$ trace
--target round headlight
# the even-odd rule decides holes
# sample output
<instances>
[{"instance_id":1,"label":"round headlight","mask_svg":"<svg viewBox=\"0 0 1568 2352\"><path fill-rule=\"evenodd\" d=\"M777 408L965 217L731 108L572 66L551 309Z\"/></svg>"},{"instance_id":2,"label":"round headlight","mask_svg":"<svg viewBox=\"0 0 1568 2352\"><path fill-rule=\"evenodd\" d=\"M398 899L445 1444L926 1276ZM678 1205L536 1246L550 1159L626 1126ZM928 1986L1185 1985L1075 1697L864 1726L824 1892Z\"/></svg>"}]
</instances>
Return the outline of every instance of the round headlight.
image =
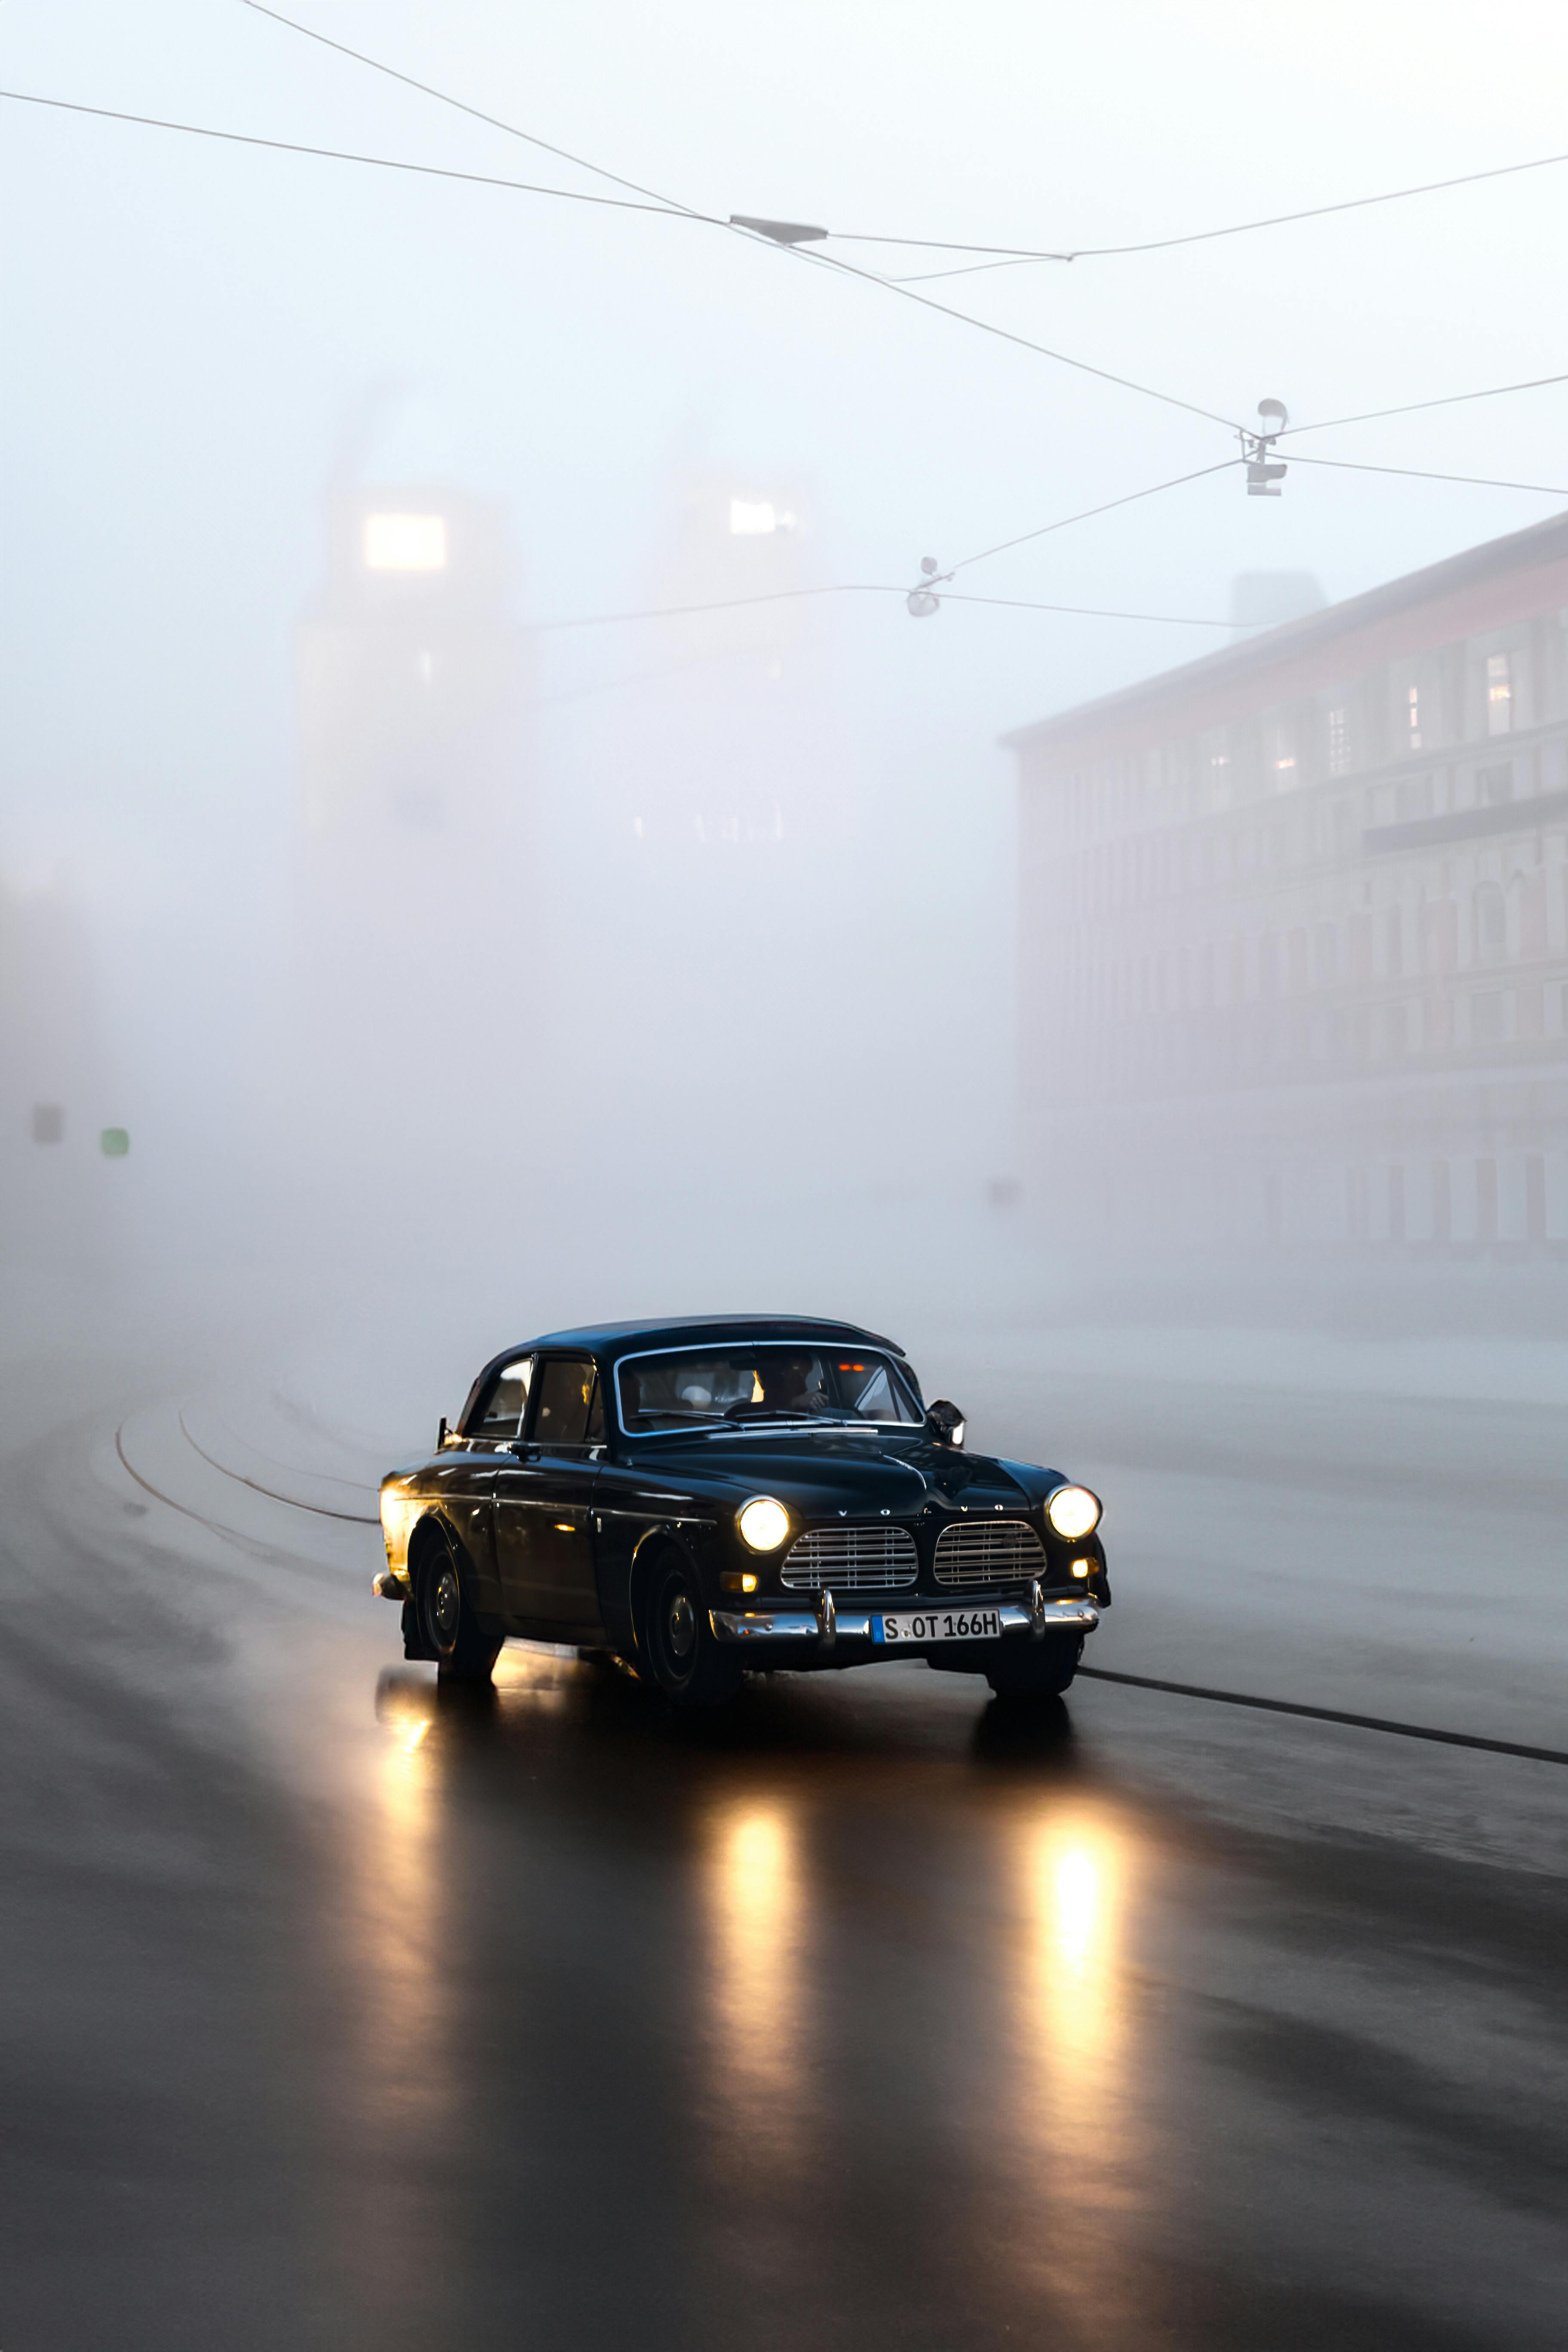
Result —
<instances>
[{"instance_id":1,"label":"round headlight","mask_svg":"<svg viewBox=\"0 0 1568 2352\"><path fill-rule=\"evenodd\" d=\"M753 1551L763 1552L775 1550L783 1544L789 1531L789 1517L783 1506L771 1497L757 1497L748 1502L739 1512L738 1524L743 1540Z\"/></svg>"},{"instance_id":2,"label":"round headlight","mask_svg":"<svg viewBox=\"0 0 1568 2352\"><path fill-rule=\"evenodd\" d=\"M1069 1485L1058 1488L1047 1501L1047 1516L1053 1531L1065 1541L1079 1542L1093 1532L1101 1516L1101 1506L1098 1498L1086 1487Z\"/></svg>"}]
</instances>

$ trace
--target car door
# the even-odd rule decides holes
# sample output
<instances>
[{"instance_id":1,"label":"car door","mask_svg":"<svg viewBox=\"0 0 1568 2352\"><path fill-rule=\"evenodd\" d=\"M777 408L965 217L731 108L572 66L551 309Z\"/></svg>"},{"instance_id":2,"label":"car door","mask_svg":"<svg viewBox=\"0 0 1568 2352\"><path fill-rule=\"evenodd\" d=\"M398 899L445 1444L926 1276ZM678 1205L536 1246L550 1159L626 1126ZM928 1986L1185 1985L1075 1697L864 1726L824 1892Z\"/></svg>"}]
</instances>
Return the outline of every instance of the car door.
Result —
<instances>
[{"instance_id":1,"label":"car door","mask_svg":"<svg viewBox=\"0 0 1568 2352\"><path fill-rule=\"evenodd\" d=\"M465 1448L441 1455L433 1483L441 1495L444 1514L462 1545L473 1580L472 1598L476 1607L488 1617L502 1614L503 1601L499 1582L494 1532L496 1475L499 1463L512 1459L505 1449L521 1436L524 1425L532 1367L531 1356L511 1360L493 1373L467 1425Z\"/></svg>"},{"instance_id":2,"label":"car door","mask_svg":"<svg viewBox=\"0 0 1568 2352\"><path fill-rule=\"evenodd\" d=\"M592 1502L604 1436L604 1412L595 1367L589 1358L542 1356L535 1366L525 1436L512 1457L498 1468L495 1519L497 1560L507 1621L561 1640L590 1638L601 1630L595 1580Z\"/></svg>"}]
</instances>

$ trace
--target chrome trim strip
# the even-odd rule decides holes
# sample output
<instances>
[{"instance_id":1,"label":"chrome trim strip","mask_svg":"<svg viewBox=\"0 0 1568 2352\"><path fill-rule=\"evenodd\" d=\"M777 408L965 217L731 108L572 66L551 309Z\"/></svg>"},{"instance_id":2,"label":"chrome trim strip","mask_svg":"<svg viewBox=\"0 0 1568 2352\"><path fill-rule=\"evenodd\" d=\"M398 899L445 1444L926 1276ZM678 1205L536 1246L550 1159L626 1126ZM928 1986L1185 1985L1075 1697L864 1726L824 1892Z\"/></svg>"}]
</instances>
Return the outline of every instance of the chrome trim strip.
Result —
<instances>
[{"instance_id":1,"label":"chrome trim strip","mask_svg":"<svg viewBox=\"0 0 1568 2352\"><path fill-rule=\"evenodd\" d=\"M746 1643L778 1642L817 1643L820 1629L816 1613L801 1611L749 1612L715 1610L709 1612L710 1627L719 1641ZM1045 1602L1042 1634L1054 1629L1090 1633L1100 1624L1100 1609L1088 1601ZM997 1605L1004 1634L1033 1632L1035 1621L1029 1607L1010 1601ZM900 1593L894 1615L953 1611L957 1605L950 1595L910 1600ZM849 1613L837 1611L836 1636L870 1640L871 1613ZM905 1645L898 1644L891 1654L899 1654ZM918 1645L910 1645L910 1651L918 1655Z\"/></svg>"}]
</instances>

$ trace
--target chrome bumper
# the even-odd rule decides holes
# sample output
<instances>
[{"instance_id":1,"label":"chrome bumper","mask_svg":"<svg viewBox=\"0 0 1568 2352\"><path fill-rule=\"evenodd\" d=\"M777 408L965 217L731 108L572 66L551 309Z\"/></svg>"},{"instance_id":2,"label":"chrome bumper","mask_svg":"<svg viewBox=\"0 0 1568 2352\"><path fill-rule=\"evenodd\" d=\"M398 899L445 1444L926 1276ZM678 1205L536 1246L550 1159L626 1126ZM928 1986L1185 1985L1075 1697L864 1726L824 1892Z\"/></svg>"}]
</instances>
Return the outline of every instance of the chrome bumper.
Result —
<instances>
[{"instance_id":1,"label":"chrome bumper","mask_svg":"<svg viewBox=\"0 0 1568 2352\"><path fill-rule=\"evenodd\" d=\"M872 1617L886 1612L840 1608L830 1591L818 1594L815 1609L749 1611L713 1610L709 1612L713 1634L721 1642L745 1644L813 1642L821 1650L831 1650L841 1638L872 1641ZM1037 1584L1028 1604L1012 1601L986 1605L984 1595L972 1592L940 1597L901 1593L889 1605L898 1615L997 1605L1003 1634L1026 1633L1040 1639L1048 1632L1092 1632L1100 1623L1100 1610L1089 1600L1047 1601ZM900 1643L895 1650L917 1650L922 1645Z\"/></svg>"}]
</instances>

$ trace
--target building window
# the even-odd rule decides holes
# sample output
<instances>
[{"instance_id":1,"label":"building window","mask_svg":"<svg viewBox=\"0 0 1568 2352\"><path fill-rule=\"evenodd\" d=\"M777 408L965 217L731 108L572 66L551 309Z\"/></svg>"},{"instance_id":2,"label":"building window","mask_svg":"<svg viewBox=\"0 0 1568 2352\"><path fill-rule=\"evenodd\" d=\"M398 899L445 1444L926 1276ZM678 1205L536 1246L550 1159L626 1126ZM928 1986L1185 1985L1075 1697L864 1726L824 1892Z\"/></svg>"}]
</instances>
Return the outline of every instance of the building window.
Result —
<instances>
[{"instance_id":1,"label":"building window","mask_svg":"<svg viewBox=\"0 0 1568 2352\"><path fill-rule=\"evenodd\" d=\"M1422 748L1421 719L1418 687L1412 685L1406 690L1406 722L1408 749L1416 750Z\"/></svg>"},{"instance_id":2,"label":"building window","mask_svg":"<svg viewBox=\"0 0 1568 2352\"><path fill-rule=\"evenodd\" d=\"M1506 951L1507 938L1506 908L1502 890L1497 883L1488 882L1479 886L1476 891L1475 903L1477 951L1479 958L1488 961L1500 961Z\"/></svg>"},{"instance_id":3,"label":"building window","mask_svg":"<svg viewBox=\"0 0 1568 2352\"><path fill-rule=\"evenodd\" d=\"M1387 971L1390 977L1402 977L1404 970L1404 929L1403 910L1396 907L1388 910L1386 920L1386 943Z\"/></svg>"},{"instance_id":4,"label":"building window","mask_svg":"<svg viewBox=\"0 0 1568 2352\"><path fill-rule=\"evenodd\" d=\"M1491 1045L1502 1042L1505 1035L1505 997L1500 990L1476 994L1471 1001L1471 1022L1472 1042L1479 1045Z\"/></svg>"},{"instance_id":5,"label":"building window","mask_svg":"<svg viewBox=\"0 0 1568 2352\"><path fill-rule=\"evenodd\" d=\"M1476 799L1478 805L1491 806L1506 804L1511 801L1513 794L1513 768L1510 761L1479 767L1476 772Z\"/></svg>"},{"instance_id":6,"label":"building window","mask_svg":"<svg viewBox=\"0 0 1568 2352\"><path fill-rule=\"evenodd\" d=\"M1348 705L1342 703L1331 706L1328 714L1328 763L1331 775L1339 776L1348 773L1351 767L1349 714Z\"/></svg>"},{"instance_id":7,"label":"building window","mask_svg":"<svg viewBox=\"0 0 1568 2352\"><path fill-rule=\"evenodd\" d=\"M1317 925L1315 936L1315 978L1319 986L1331 986L1338 979L1338 928L1334 923L1326 921Z\"/></svg>"},{"instance_id":8,"label":"building window","mask_svg":"<svg viewBox=\"0 0 1568 2352\"><path fill-rule=\"evenodd\" d=\"M1487 733L1494 737L1508 734L1513 730L1513 688L1510 656L1505 652L1492 654L1487 657Z\"/></svg>"}]
</instances>

